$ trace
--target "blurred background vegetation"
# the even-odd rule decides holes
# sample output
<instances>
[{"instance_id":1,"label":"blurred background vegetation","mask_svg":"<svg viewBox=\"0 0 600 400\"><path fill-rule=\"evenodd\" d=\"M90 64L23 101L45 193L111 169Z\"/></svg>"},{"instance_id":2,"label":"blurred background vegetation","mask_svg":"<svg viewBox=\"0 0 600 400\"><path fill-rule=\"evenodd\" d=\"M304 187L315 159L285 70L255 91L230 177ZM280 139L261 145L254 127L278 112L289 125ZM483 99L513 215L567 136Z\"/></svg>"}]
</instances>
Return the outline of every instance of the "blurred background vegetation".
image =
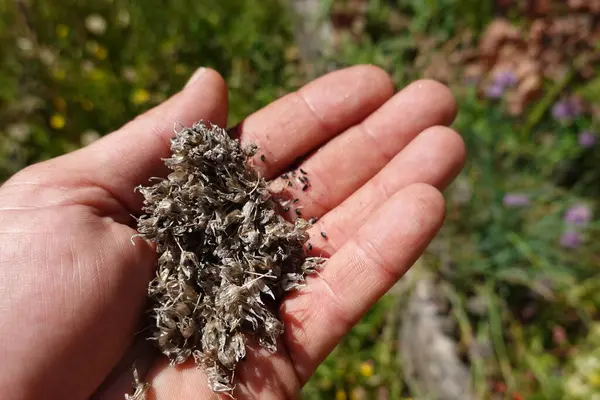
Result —
<instances>
[{"instance_id":1,"label":"blurred background vegetation","mask_svg":"<svg viewBox=\"0 0 600 400\"><path fill-rule=\"evenodd\" d=\"M198 66L210 66L221 72L229 84L231 124L325 71L359 63L375 63L389 72L399 89L416 78L429 77L448 83L458 98L461 110L453 127L463 135L470 153L465 171L447 192L448 217L443 231L411 272L348 335L305 387L303 397L309 399L600 399L600 222L598 218L600 187L600 149L596 142L600 112L600 79L597 75L600 40L600 0L324 0L320 1L268 0L60 0L0 0L0 182L25 166L82 147L175 93Z\"/></svg>"}]
</instances>

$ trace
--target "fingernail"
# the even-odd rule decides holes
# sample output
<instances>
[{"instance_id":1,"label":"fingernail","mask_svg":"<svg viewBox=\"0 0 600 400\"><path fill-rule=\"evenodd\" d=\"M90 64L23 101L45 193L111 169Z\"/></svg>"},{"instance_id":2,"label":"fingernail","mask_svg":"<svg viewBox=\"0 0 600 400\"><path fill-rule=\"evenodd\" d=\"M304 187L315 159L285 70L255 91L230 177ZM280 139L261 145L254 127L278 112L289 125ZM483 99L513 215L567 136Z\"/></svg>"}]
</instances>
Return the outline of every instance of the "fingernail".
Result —
<instances>
[{"instance_id":1,"label":"fingernail","mask_svg":"<svg viewBox=\"0 0 600 400\"><path fill-rule=\"evenodd\" d=\"M197 69L190 78L184 87L185 88L186 88L196 81L205 73L206 69L207 68L202 67L198 69Z\"/></svg>"}]
</instances>

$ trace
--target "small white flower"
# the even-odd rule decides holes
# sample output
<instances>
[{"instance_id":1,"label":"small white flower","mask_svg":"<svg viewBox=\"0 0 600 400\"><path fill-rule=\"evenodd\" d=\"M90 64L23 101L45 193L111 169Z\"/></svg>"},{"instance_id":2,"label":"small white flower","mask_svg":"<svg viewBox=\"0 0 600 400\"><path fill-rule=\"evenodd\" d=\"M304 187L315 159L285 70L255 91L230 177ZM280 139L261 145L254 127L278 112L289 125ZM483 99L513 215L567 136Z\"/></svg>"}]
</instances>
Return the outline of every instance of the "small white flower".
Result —
<instances>
[{"instance_id":1,"label":"small white flower","mask_svg":"<svg viewBox=\"0 0 600 400\"><path fill-rule=\"evenodd\" d=\"M90 73L95 67L95 65L92 61L86 60L85 60L81 62L80 67L82 71L86 73Z\"/></svg>"},{"instance_id":2,"label":"small white flower","mask_svg":"<svg viewBox=\"0 0 600 400\"><path fill-rule=\"evenodd\" d=\"M120 27L125 27L129 26L131 20L130 15L128 11L124 9L123 9L118 12L116 19Z\"/></svg>"},{"instance_id":3,"label":"small white flower","mask_svg":"<svg viewBox=\"0 0 600 400\"><path fill-rule=\"evenodd\" d=\"M33 49L34 46L32 41L28 38L24 37L18 37L16 40L17 47L22 51L25 53L31 53Z\"/></svg>"},{"instance_id":4,"label":"small white flower","mask_svg":"<svg viewBox=\"0 0 600 400\"><path fill-rule=\"evenodd\" d=\"M22 123L16 123L8 126L7 128L7 132L10 137L18 141L22 141L28 138L30 132L30 128L28 124Z\"/></svg>"},{"instance_id":5,"label":"small white flower","mask_svg":"<svg viewBox=\"0 0 600 400\"><path fill-rule=\"evenodd\" d=\"M136 71L133 67L124 67L122 70L122 75L125 80L131 83L137 81L138 75Z\"/></svg>"},{"instance_id":6,"label":"small white flower","mask_svg":"<svg viewBox=\"0 0 600 400\"><path fill-rule=\"evenodd\" d=\"M579 372L584 375L591 375L597 372L600 368L600 360L592 354L588 356L580 357L575 361L575 365Z\"/></svg>"},{"instance_id":7,"label":"small white flower","mask_svg":"<svg viewBox=\"0 0 600 400\"><path fill-rule=\"evenodd\" d=\"M589 386L584 383L582 379L578 376L571 376L566 383L566 389L568 394L572 396L582 397L588 394L590 390Z\"/></svg>"},{"instance_id":8,"label":"small white flower","mask_svg":"<svg viewBox=\"0 0 600 400\"><path fill-rule=\"evenodd\" d=\"M80 135L80 141L82 146L86 146L95 141L99 139L101 136L99 133L93 130L87 130Z\"/></svg>"},{"instance_id":9,"label":"small white flower","mask_svg":"<svg viewBox=\"0 0 600 400\"><path fill-rule=\"evenodd\" d=\"M39 50L38 56L41 62L47 66L49 66L53 65L57 58L56 54L53 53L50 49L46 48L43 48Z\"/></svg>"},{"instance_id":10,"label":"small white flower","mask_svg":"<svg viewBox=\"0 0 600 400\"><path fill-rule=\"evenodd\" d=\"M43 106L44 101L38 97L31 95L24 95L19 103L19 109L28 114L33 112Z\"/></svg>"},{"instance_id":11,"label":"small white flower","mask_svg":"<svg viewBox=\"0 0 600 400\"><path fill-rule=\"evenodd\" d=\"M104 18L98 14L91 14L85 18L85 25L88 30L92 33L96 35L100 35L104 34L107 28L107 24Z\"/></svg>"}]
</instances>

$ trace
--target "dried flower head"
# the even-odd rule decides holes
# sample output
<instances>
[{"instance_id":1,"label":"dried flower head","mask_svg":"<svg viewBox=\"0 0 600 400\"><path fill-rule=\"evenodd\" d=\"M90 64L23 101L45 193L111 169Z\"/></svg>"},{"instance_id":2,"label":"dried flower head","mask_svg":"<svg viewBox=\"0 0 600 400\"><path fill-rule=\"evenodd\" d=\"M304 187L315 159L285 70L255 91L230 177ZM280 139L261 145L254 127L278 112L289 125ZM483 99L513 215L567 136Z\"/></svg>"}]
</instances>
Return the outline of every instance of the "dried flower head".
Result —
<instances>
[{"instance_id":1,"label":"dried flower head","mask_svg":"<svg viewBox=\"0 0 600 400\"><path fill-rule=\"evenodd\" d=\"M125 395L125 400L146 400L148 392L150 388L149 384L140 381L139 377L139 373L137 369L134 364L133 371L133 382L132 386L133 390L133 394L130 395L128 394Z\"/></svg>"},{"instance_id":2,"label":"dried flower head","mask_svg":"<svg viewBox=\"0 0 600 400\"><path fill-rule=\"evenodd\" d=\"M324 262L323 258L307 257L304 246L308 239L307 229L311 225L299 217L292 225L278 213L278 206L268 190L266 181L248 166L248 157L257 154L256 145L242 151L239 141L230 138L226 131L216 126L199 122L192 127L179 130L171 142L172 156L164 161L172 173L152 186L137 188L144 196L144 215L138 219L138 230L141 236L155 243L158 256L157 272L148 289L153 319L153 338L162 352L176 365L192 358L207 371L210 388L219 393L233 390L232 376L238 362L246 356L246 335L252 335L261 346L272 352L276 351L276 339L283 331L283 326L275 311L285 292L301 287L306 277Z\"/></svg>"}]
</instances>

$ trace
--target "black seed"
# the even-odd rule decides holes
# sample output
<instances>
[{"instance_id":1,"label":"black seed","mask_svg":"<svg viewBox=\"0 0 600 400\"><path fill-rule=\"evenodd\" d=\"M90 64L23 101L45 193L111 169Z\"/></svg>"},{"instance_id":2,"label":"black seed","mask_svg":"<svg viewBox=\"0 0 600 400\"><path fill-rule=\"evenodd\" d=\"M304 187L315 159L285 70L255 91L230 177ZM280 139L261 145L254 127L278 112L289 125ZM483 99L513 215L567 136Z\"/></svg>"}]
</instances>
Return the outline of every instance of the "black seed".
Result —
<instances>
[{"instance_id":1,"label":"black seed","mask_svg":"<svg viewBox=\"0 0 600 400\"><path fill-rule=\"evenodd\" d=\"M308 222L312 225L313 224L317 222L317 218L313 217L311 218L310 218Z\"/></svg>"},{"instance_id":2,"label":"black seed","mask_svg":"<svg viewBox=\"0 0 600 400\"><path fill-rule=\"evenodd\" d=\"M308 250L312 250L312 248L313 248L311 243L307 243L307 246Z\"/></svg>"},{"instance_id":3,"label":"black seed","mask_svg":"<svg viewBox=\"0 0 600 400\"><path fill-rule=\"evenodd\" d=\"M323 238L327 239L327 236L325 232L322 232L320 233Z\"/></svg>"},{"instance_id":4,"label":"black seed","mask_svg":"<svg viewBox=\"0 0 600 400\"><path fill-rule=\"evenodd\" d=\"M290 207L288 206L283 209L285 211L283 212L288 212L290 209Z\"/></svg>"},{"instance_id":5,"label":"black seed","mask_svg":"<svg viewBox=\"0 0 600 400\"><path fill-rule=\"evenodd\" d=\"M302 188L302 191L306 191L308 189L309 185L305 184Z\"/></svg>"},{"instance_id":6,"label":"black seed","mask_svg":"<svg viewBox=\"0 0 600 400\"><path fill-rule=\"evenodd\" d=\"M261 155L260 158L263 163L266 159L264 155Z\"/></svg>"},{"instance_id":7,"label":"black seed","mask_svg":"<svg viewBox=\"0 0 600 400\"><path fill-rule=\"evenodd\" d=\"M306 175L308 173L301 168L299 169L301 173Z\"/></svg>"},{"instance_id":8,"label":"black seed","mask_svg":"<svg viewBox=\"0 0 600 400\"><path fill-rule=\"evenodd\" d=\"M295 209L295 211L296 215L300 216L301 214L301 210L299 209Z\"/></svg>"},{"instance_id":9,"label":"black seed","mask_svg":"<svg viewBox=\"0 0 600 400\"><path fill-rule=\"evenodd\" d=\"M293 203L297 203L299 200L300 199L296 198L293 200Z\"/></svg>"},{"instance_id":10,"label":"black seed","mask_svg":"<svg viewBox=\"0 0 600 400\"><path fill-rule=\"evenodd\" d=\"M289 174L285 173L281 175L282 179L288 179L288 175Z\"/></svg>"},{"instance_id":11,"label":"black seed","mask_svg":"<svg viewBox=\"0 0 600 400\"><path fill-rule=\"evenodd\" d=\"M293 185L291 181L288 181L288 186L290 187L294 186Z\"/></svg>"}]
</instances>

